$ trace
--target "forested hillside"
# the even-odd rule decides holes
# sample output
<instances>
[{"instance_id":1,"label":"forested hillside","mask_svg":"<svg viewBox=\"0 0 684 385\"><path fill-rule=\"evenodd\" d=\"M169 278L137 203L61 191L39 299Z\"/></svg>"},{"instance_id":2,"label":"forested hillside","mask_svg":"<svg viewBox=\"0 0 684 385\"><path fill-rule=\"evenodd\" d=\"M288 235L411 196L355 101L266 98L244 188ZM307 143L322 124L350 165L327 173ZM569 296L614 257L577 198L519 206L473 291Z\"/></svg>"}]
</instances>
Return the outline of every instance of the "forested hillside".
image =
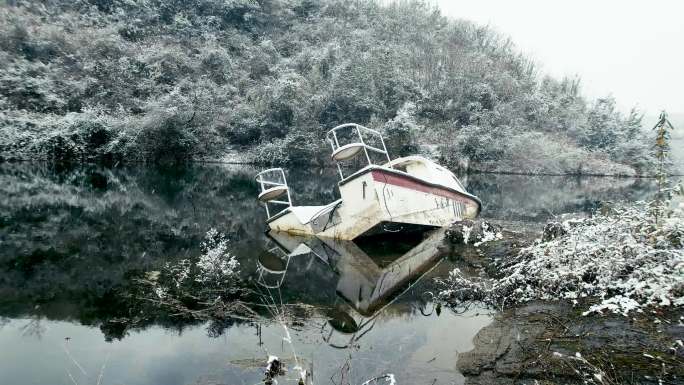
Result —
<instances>
[{"instance_id":1,"label":"forested hillside","mask_svg":"<svg viewBox=\"0 0 684 385\"><path fill-rule=\"evenodd\" d=\"M505 37L487 27L442 16L437 9L419 2L398 1L383 5L375 1L253 0L58 0L34 1L6 0L0 10L0 158L158 162L231 157L249 161L282 164L326 159L329 152L323 141L324 133L338 123L355 122L385 131L393 156L417 151L454 167L515 172L577 173L646 173L651 164L650 143L641 136L639 114L621 115L610 97L593 101L582 98L579 79L549 79Z\"/></svg>"}]
</instances>

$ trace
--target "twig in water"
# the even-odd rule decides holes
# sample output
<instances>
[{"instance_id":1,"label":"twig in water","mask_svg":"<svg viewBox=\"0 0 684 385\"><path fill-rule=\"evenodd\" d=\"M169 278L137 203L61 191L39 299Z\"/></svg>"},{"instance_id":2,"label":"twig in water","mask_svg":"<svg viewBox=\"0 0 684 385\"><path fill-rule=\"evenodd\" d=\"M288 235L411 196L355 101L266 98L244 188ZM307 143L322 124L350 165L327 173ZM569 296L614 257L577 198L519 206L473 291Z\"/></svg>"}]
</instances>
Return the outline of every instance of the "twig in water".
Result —
<instances>
[{"instance_id":1,"label":"twig in water","mask_svg":"<svg viewBox=\"0 0 684 385\"><path fill-rule=\"evenodd\" d=\"M63 347L63 349L67 355L72 361L79 369L84 375L87 375L86 371L83 368L73 357L69 351L65 344L61 346Z\"/></svg>"},{"instance_id":2,"label":"twig in water","mask_svg":"<svg viewBox=\"0 0 684 385\"><path fill-rule=\"evenodd\" d=\"M103 377L104 371L110 355L110 353L108 353L102 366L100 372L98 376L97 385L100 385Z\"/></svg>"},{"instance_id":3,"label":"twig in water","mask_svg":"<svg viewBox=\"0 0 684 385\"><path fill-rule=\"evenodd\" d=\"M395 379L393 374L389 374L382 375L368 380L361 385L368 385L372 383L370 382L374 382L377 383L378 380L384 379L391 385L395 385L396 383Z\"/></svg>"},{"instance_id":4,"label":"twig in water","mask_svg":"<svg viewBox=\"0 0 684 385\"><path fill-rule=\"evenodd\" d=\"M74 384L74 385L78 385L78 383L74 378L74 376L72 376L70 370L69 372L69 368L64 368L67 372L67 374L71 380Z\"/></svg>"},{"instance_id":5,"label":"twig in water","mask_svg":"<svg viewBox=\"0 0 684 385\"><path fill-rule=\"evenodd\" d=\"M69 377L72 381L74 385L78 385L77 381L74 378L68 369L69 368L65 368L66 371Z\"/></svg>"}]
</instances>

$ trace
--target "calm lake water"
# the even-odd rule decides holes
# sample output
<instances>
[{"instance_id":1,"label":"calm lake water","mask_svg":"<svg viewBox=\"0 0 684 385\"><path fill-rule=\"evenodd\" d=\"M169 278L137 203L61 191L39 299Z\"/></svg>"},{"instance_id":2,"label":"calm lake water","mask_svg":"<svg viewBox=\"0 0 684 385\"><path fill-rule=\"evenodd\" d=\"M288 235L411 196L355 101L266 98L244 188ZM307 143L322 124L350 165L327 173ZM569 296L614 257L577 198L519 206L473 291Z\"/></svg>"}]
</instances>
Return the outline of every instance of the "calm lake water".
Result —
<instances>
[{"instance_id":1,"label":"calm lake water","mask_svg":"<svg viewBox=\"0 0 684 385\"><path fill-rule=\"evenodd\" d=\"M431 300L435 277L443 277L460 262L432 237L397 246L336 244L290 238L272 239L265 235L264 213L256 201L255 169L247 166L197 165L179 169L77 167L73 168L30 164L0 164L0 347L0 384L256 384L263 380L263 367L269 354L280 356L291 369L294 364L293 346L300 364L313 368L315 384L359 383L385 373L393 373L400 384L461 384L464 378L455 369L459 353L472 349L472 337L492 319L488 311L476 306L457 314L447 309L437 312ZM200 255L200 243L210 227L228 235L231 253L239 259L242 277L284 303L304 304L307 312L292 330L292 345L284 342L284 330L277 322L219 322L178 319L169 311L147 312L140 302L134 279L175 261ZM511 221L517 225L540 222L567 212L589 212L605 201L648 199L653 192L653 181L648 179L469 175L461 178L469 190L483 199L483 217ZM328 170L303 171L287 170L294 204L323 204L336 198L336 175ZM301 251L289 260L285 276L260 276L256 269L259 256L275 248ZM333 310L353 319L360 331L346 334L332 328L329 321ZM291 372L278 383L296 383ZM410 256L396 263L395 258L405 252ZM267 282L272 289L255 285Z\"/></svg>"}]
</instances>

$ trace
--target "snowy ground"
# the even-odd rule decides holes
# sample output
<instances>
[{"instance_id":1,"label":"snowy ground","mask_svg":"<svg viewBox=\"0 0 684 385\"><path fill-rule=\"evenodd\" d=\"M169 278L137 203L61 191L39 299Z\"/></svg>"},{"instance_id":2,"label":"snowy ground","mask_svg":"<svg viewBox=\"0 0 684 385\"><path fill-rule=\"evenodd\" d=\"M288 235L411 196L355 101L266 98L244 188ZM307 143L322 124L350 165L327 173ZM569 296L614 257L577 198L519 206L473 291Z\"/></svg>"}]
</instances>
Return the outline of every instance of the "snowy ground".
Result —
<instances>
[{"instance_id":1,"label":"snowy ground","mask_svg":"<svg viewBox=\"0 0 684 385\"><path fill-rule=\"evenodd\" d=\"M684 306L684 206L676 206L668 218L661 219L656 225L646 202L617 206L593 217L567 221L558 226L557 237L546 241L538 241L514 254L494 261L499 272L498 278L477 278L467 277L458 270L454 270L448 279L444 280L445 290L441 293L442 297L451 301L479 299L500 306L537 300L554 300L565 299L575 304L583 298L597 299L598 303L585 310L585 314L609 311L626 315L631 311L641 311L649 307Z\"/></svg>"}]
</instances>

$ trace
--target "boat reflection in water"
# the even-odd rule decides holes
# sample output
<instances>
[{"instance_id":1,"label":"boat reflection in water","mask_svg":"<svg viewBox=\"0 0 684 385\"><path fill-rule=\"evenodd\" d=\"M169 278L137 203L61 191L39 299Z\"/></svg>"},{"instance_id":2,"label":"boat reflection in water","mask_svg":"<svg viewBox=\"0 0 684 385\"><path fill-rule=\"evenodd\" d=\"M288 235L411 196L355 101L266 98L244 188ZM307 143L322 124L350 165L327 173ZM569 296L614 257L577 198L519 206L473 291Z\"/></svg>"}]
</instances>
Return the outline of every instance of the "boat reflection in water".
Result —
<instances>
[{"instance_id":1,"label":"boat reflection in water","mask_svg":"<svg viewBox=\"0 0 684 385\"><path fill-rule=\"evenodd\" d=\"M257 281L263 288L276 289L286 285L288 291L301 290L299 294L308 298L319 298L327 295L328 303L334 304L326 313L328 320L323 327L323 340L333 347L344 348L351 346L366 333L372 329L377 315L387 306L396 300L424 275L437 265L444 254L444 229L436 229L426 233L407 233L351 241L307 236L298 236L283 232L269 232L269 238L277 245L258 258Z\"/></svg>"}]
</instances>

